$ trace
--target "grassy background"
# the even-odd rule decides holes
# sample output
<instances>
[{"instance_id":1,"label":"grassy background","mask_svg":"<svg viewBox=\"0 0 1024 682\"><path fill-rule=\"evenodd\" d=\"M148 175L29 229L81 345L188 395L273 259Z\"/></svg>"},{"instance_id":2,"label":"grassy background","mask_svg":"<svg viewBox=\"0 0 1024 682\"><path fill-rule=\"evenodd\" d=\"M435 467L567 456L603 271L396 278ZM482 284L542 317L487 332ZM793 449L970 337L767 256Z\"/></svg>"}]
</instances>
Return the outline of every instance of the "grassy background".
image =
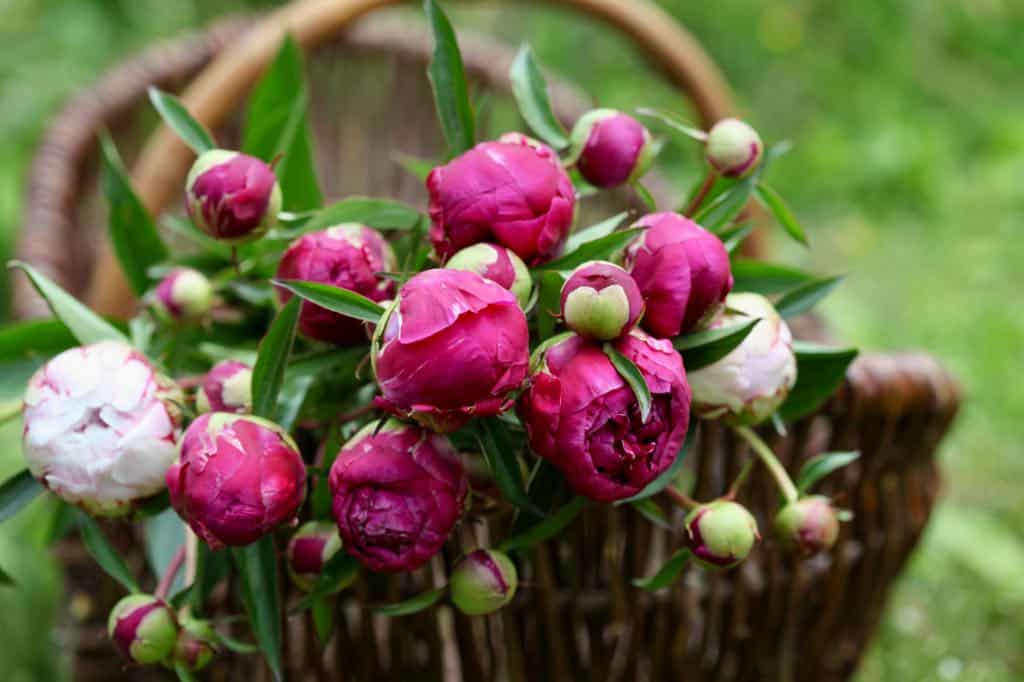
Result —
<instances>
[{"instance_id":1,"label":"grassy background","mask_svg":"<svg viewBox=\"0 0 1024 682\"><path fill-rule=\"evenodd\" d=\"M1024 69L1024 4L1011 0L874 0L868 3L835 3L824 0L723 0L714 4L661 0L707 47L737 89L743 111L768 139L791 138L798 147L773 170L773 182L793 205L811 233L814 249L807 254L780 243L788 256L823 272L848 271L854 274L824 309L843 337L866 348L928 348L962 379L970 400L942 454L947 484L945 501L893 599L888 616L860 676L861 682L931 679L1001 682L1024 679L1024 626L1016 616L1023 604L1024 514L1016 487L1024 468L1019 422L1024 410L1024 382L1017 381L1024 330L1017 290L1024 281L1024 238L1019 221L1024 211L1024 93L1019 76ZM247 4L239 0L0 0L0 38L6 46L0 68L0 135L6 149L0 160L0 255L6 256L18 225L25 170L44 121L67 93L87 83L109 63L161 36L172 35ZM672 104L674 100L623 42L587 22L566 22L567 16L497 9L460 13L459 19L497 31L512 41L528 36L545 63L590 90L602 105ZM18 591L0 588L0 626L8 638L0 653L5 680L56 680L61 665L51 628L60 582L39 541L41 509L0 529L0 561L22 585ZM18 468L17 427L0 428L0 476ZM682 179L694 178L698 167L692 149L671 146L665 162ZM0 291L0 320L6 303L5 291Z\"/></svg>"}]
</instances>

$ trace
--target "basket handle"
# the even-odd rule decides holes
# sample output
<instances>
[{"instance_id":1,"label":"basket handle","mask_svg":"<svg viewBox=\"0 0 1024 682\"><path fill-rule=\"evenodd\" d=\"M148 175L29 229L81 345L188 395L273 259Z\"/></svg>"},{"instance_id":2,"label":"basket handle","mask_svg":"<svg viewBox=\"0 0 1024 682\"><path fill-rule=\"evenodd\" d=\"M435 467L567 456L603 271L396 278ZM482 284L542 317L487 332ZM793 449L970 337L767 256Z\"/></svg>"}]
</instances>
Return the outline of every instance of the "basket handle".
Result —
<instances>
[{"instance_id":1,"label":"basket handle","mask_svg":"<svg viewBox=\"0 0 1024 682\"><path fill-rule=\"evenodd\" d=\"M245 34L238 44L223 51L183 93L182 100L195 119L215 130L250 90L274 56L282 39L289 32L306 51L312 50L367 13L399 3L403 0L300 0L274 12ZM723 77L698 42L666 12L649 0L534 0L546 4L566 6L597 17L630 37L682 92L690 98L705 126L733 112L731 93ZM135 187L143 203L153 214L160 214L174 198L192 160L192 153L167 127L162 125L144 147L133 173ZM133 301L109 243L100 249L87 296L88 302L101 313L121 317L132 315Z\"/></svg>"}]
</instances>

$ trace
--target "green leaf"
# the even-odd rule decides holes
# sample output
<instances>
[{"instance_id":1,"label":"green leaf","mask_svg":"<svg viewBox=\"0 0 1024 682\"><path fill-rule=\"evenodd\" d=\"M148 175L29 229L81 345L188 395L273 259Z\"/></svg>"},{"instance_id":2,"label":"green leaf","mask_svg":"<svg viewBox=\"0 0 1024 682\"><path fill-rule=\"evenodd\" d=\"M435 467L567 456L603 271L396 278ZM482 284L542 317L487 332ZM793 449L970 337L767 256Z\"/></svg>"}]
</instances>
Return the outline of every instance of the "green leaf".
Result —
<instances>
[{"instance_id":1,"label":"green leaf","mask_svg":"<svg viewBox=\"0 0 1024 682\"><path fill-rule=\"evenodd\" d=\"M800 285L786 293L775 305L777 311L784 318L794 317L803 314L811 309L834 289L845 278L840 276L813 280Z\"/></svg>"},{"instance_id":2,"label":"green leaf","mask_svg":"<svg viewBox=\"0 0 1024 682\"><path fill-rule=\"evenodd\" d=\"M589 227L572 233L567 240L564 249L564 253L568 254L574 252L585 243L610 235L620 226L629 215L629 211L623 211L607 219Z\"/></svg>"},{"instance_id":3,"label":"green leaf","mask_svg":"<svg viewBox=\"0 0 1024 682\"><path fill-rule=\"evenodd\" d=\"M742 244L743 240L753 231L754 227L753 223L745 223L729 230L723 231L719 235L727 251L731 256Z\"/></svg>"},{"instance_id":4,"label":"green leaf","mask_svg":"<svg viewBox=\"0 0 1024 682\"><path fill-rule=\"evenodd\" d=\"M391 156L394 161L416 178L421 181L425 181L430 172L438 165L437 162L421 158L401 152L393 152Z\"/></svg>"},{"instance_id":5,"label":"green leaf","mask_svg":"<svg viewBox=\"0 0 1024 682\"><path fill-rule=\"evenodd\" d=\"M447 590L446 585L420 594L407 600L393 604L383 605L377 606L372 609L377 614L390 617L395 617L409 615L422 611L436 604L445 594Z\"/></svg>"},{"instance_id":6,"label":"green leaf","mask_svg":"<svg viewBox=\"0 0 1024 682\"><path fill-rule=\"evenodd\" d=\"M97 523L85 513L80 511L78 520L81 536L86 547L91 555L104 571L130 592L140 592L139 585L120 556L107 540Z\"/></svg>"},{"instance_id":7,"label":"green leaf","mask_svg":"<svg viewBox=\"0 0 1024 682\"><path fill-rule=\"evenodd\" d=\"M672 530L671 524L658 505L650 498L637 500L632 502L631 506L635 509L650 522L654 525L667 530Z\"/></svg>"},{"instance_id":8,"label":"green leaf","mask_svg":"<svg viewBox=\"0 0 1024 682\"><path fill-rule=\"evenodd\" d=\"M561 472L548 461L538 457L527 481L527 495L537 510L549 511L567 487ZM519 535L537 523L542 517L535 515L519 507L516 511L514 519L508 531L509 536Z\"/></svg>"},{"instance_id":9,"label":"green leaf","mask_svg":"<svg viewBox=\"0 0 1024 682\"><path fill-rule=\"evenodd\" d=\"M342 446L341 427L336 420L330 427L323 445L324 452L323 465L323 472L316 474L316 480L313 488L311 506L314 519L324 519L331 518L332 500L329 484L329 472Z\"/></svg>"},{"instance_id":10,"label":"green leaf","mask_svg":"<svg viewBox=\"0 0 1024 682\"><path fill-rule=\"evenodd\" d=\"M546 340L553 335L558 319L561 313L560 295L565 280L561 273L556 271L539 271L538 298L536 310L538 330L538 335L541 340Z\"/></svg>"},{"instance_id":11,"label":"green leaf","mask_svg":"<svg viewBox=\"0 0 1024 682\"><path fill-rule=\"evenodd\" d=\"M194 225L191 220L184 216L166 215L162 219L162 224L166 230L186 239L206 252L215 255L226 263L230 263L232 247L209 236Z\"/></svg>"},{"instance_id":12,"label":"green leaf","mask_svg":"<svg viewBox=\"0 0 1024 682\"><path fill-rule=\"evenodd\" d=\"M112 244L125 275L135 294L141 296L150 288L151 282L148 273L149 268L166 260L170 254L160 237L152 217L134 192L115 146L109 136L101 135L100 142L102 161L101 185L109 206L109 231Z\"/></svg>"},{"instance_id":13,"label":"green leaf","mask_svg":"<svg viewBox=\"0 0 1024 682\"><path fill-rule=\"evenodd\" d=\"M641 372L631 360L622 354L610 344L605 343L603 347L605 353L617 371L634 392L638 403L642 422L646 423L650 415L652 399L648 385Z\"/></svg>"},{"instance_id":14,"label":"green leaf","mask_svg":"<svg viewBox=\"0 0 1024 682\"><path fill-rule=\"evenodd\" d=\"M313 602L311 609L312 617L317 637L321 645L326 645L330 637L334 627L334 618L335 610L333 601L323 598L319 598Z\"/></svg>"},{"instance_id":15,"label":"green leaf","mask_svg":"<svg viewBox=\"0 0 1024 682\"><path fill-rule=\"evenodd\" d=\"M306 113L308 102L302 51L292 37L288 35L283 42L274 61L253 91L249 99L245 129L243 133L243 151L269 162L282 155L275 171L281 186L284 210L298 212L321 207L322 199L313 162L311 139Z\"/></svg>"},{"instance_id":16,"label":"green leaf","mask_svg":"<svg viewBox=\"0 0 1024 682\"><path fill-rule=\"evenodd\" d=\"M183 662L174 662L174 670L178 678L179 682L196 682L196 679Z\"/></svg>"},{"instance_id":17,"label":"green leaf","mask_svg":"<svg viewBox=\"0 0 1024 682\"><path fill-rule=\"evenodd\" d=\"M166 124L198 155L216 148L216 144L208 131L193 118L177 98L154 87L150 87L148 91L149 99Z\"/></svg>"},{"instance_id":18,"label":"green leaf","mask_svg":"<svg viewBox=\"0 0 1024 682\"><path fill-rule=\"evenodd\" d=\"M845 377L847 369L858 353L857 349L848 348L838 349L802 342L794 342L793 346L797 362L797 382L779 411L784 421L791 422L813 412L838 389Z\"/></svg>"},{"instance_id":19,"label":"green leaf","mask_svg":"<svg viewBox=\"0 0 1024 682\"><path fill-rule=\"evenodd\" d=\"M858 459L861 454L857 451L847 451L843 452L835 452L823 453L809 459L801 468L797 478L797 486L799 491L802 495L807 492L819 481L833 472L849 464Z\"/></svg>"},{"instance_id":20,"label":"green leaf","mask_svg":"<svg viewBox=\"0 0 1024 682\"><path fill-rule=\"evenodd\" d=\"M672 555L670 559L652 576L645 578L637 578L632 581L635 586L650 591L654 591L670 585L677 580L690 556L690 551L684 547Z\"/></svg>"},{"instance_id":21,"label":"green leaf","mask_svg":"<svg viewBox=\"0 0 1024 682\"><path fill-rule=\"evenodd\" d=\"M255 637L276 680L282 680L281 634L281 608L279 598L277 559L272 536L265 536L253 544L232 550L240 579L242 600Z\"/></svg>"},{"instance_id":22,"label":"green leaf","mask_svg":"<svg viewBox=\"0 0 1024 682\"><path fill-rule=\"evenodd\" d=\"M391 200L360 197L350 197L326 207L314 215L303 227L304 232L320 230L337 225L348 223L359 223L382 230L412 230L423 217L423 214L407 204Z\"/></svg>"},{"instance_id":23,"label":"green leaf","mask_svg":"<svg viewBox=\"0 0 1024 682\"><path fill-rule=\"evenodd\" d=\"M216 633L217 641L230 651L242 654L249 654L258 653L260 649L259 645L237 640L219 631Z\"/></svg>"},{"instance_id":24,"label":"green leaf","mask_svg":"<svg viewBox=\"0 0 1024 682\"><path fill-rule=\"evenodd\" d=\"M759 183L755 191L760 202L769 209L787 234L796 241L806 246L808 245L808 240L805 232L788 206L776 190L763 183Z\"/></svg>"},{"instance_id":25,"label":"green leaf","mask_svg":"<svg viewBox=\"0 0 1024 682\"><path fill-rule=\"evenodd\" d=\"M653 213L658 211L657 203L652 193L642 184L638 182L634 182L631 187L645 206L648 211Z\"/></svg>"},{"instance_id":26,"label":"green leaf","mask_svg":"<svg viewBox=\"0 0 1024 682\"><path fill-rule=\"evenodd\" d=\"M652 497L660 493L673 482L680 472L685 461L692 451L696 440L697 419L691 419L686 438L675 459L670 467L638 493L630 497L615 502L615 506L633 503Z\"/></svg>"},{"instance_id":27,"label":"green leaf","mask_svg":"<svg viewBox=\"0 0 1024 682\"><path fill-rule=\"evenodd\" d=\"M355 292L329 284L296 280L280 280L274 279L272 283L291 292L300 298L308 300L322 307L345 316L373 323L378 322L385 309L375 302Z\"/></svg>"},{"instance_id":28,"label":"green leaf","mask_svg":"<svg viewBox=\"0 0 1024 682\"><path fill-rule=\"evenodd\" d=\"M638 227L615 232L603 237L581 243L574 251L566 253L558 259L542 265L536 269L542 270L571 270L584 263L593 260L607 260L629 243L646 228Z\"/></svg>"},{"instance_id":29,"label":"green leaf","mask_svg":"<svg viewBox=\"0 0 1024 682\"><path fill-rule=\"evenodd\" d=\"M454 31L448 18L434 0L425 0L424 9L433 33L434 47L428 73L434 94L435 103L442 130L452 156L459 155L473 147L475 139L474 120L462 59Z\"/></svg>"},{"instance_id":30,"label":"green leaf","mask_svg":"<svg viewBox=\"0 0 1024 682\"><path fill-rule=\"evenodd\" d=\"M510 68L510 76L516 101L521 115L533 133L557 150L563 149L569 145L568 133L554 114L549 101L546 82L529 46L524 44L520 49Z\"/></svg>"},{"instance_id":31,"label":"green leaf","mask_svg":"<svg viewBox=\"0 0 1024 682\"><path fill-rule=\"evenodd\" d=\"M740 258L732 261L732 273L734 277L734 290L738 291L759 293L763 295L777 294L791 289L796 286L806 283L815 279L813 275L801 270L787 266Z\"/></svg>"},{"instance_id":32,"label":"green leaf","mask_svg":"<svg viewBox=\"0 0 1024 682\"><path fill-rule=\"evenodd\" d=\"M636 111L640 115L656 119L672 130L698 142L707 142L708 133L690 124L681 117L674 113L663 110L651 108L641 108Z\"/></svg>"},{"instance_id":33,"label":"green leaf","mask_svg":"<svg viewBox=\"0 0 1024 682\"><path fill-rule=\"evenodd\" d=\"M761 319L756 318L717 329L710 329L678 337L673 340L673 344L683 357L685 367L687 372L695 371L714 363L727 355L740 345Z\"/></svg>"},{"instance_id":34,"label":"green leaf","mask_svg":"<svg viewBox=\"0 0 1024 682\"><path fill-rule=\"evenodd\" d=\"M12 518L40 494L43 492L44 488L30 473L26 468L0 484L0 523Z\"/></svg>"},{"instance_id":35,"label":"green leaf","mask_svg":"<svg viewBox=\"0 0 1024 682\"><path fill-rule=\"evenodd\" d=\"M28 276L35 289L44 297L54 315L63 322L79 342L84 345L111 340L128 343L127 337L111 324L82 304L56 284L39 273L32 267L19 261L12 261L10 266L21 270Z\"/></svg>"},{"instance_id":36,"label":"green leaf","mask_svg":"<svg viewBox=\"0 0 1024 682\"><path fill-rule=\"evenodd\" d=\"M76 340L65 324L57 319L42 319L20 322L6 323L0 330L0 363L36 357L48 357L76 345Z\"/></svg>"},{"instance_id":37,"label":"green leaf","mask_svg":"<svg viewBox=\"0 0 1024 682\"><path fill-rule=\"evenodd\" d=\"M735 183L704 206L694 217L694 221L711 232L718 233L743 211L748 203L756 185L752 176Z\"/></svg>"},{"instance_id":38,"label":"green leaf","mask_svg":"<svg viewBox=\"0 0 1024 682\"><path fill-rule=\"evenodd\" d=\"M586 502L586 497L576 496L545 519L522 532L502 542L499 546L499 551L510 552L526 548L557 535L575 519L583 508Z\"/></svg>"},{"instance_id":39,"label":"green leaf","mask_svg":"<svg viewBox=\"0 0 1024 682\"><path fill-rule=\"evenodd\" d=\"M0 566L0 587L9 587L15 585L13 578Z\"/></svg>"},{"instance_id":40,"label":"green leaf","mask_svg":"<svg viewBox=\"0 0 1024 682\"><path fill-rule=\"evenodd\" d=\"M317 600L327 597L337 589L338 585L350 580L359 569L359 562L344 551L339 551L325 564L311 591L296 604L292 611L300 611L311 607Z\"/></svg>"},{"instance_id":41,"label":"green leaf","mask_svg":"<svg viewBox=\"0 0 1024 682\"><path fill-rule=\"evenodd\" d=\"M538 516L546 516L541 510L537 509L525 492L519 460L514 449L509 443L505 425L494 417L477 420L475 432L483 454L500 490L509 503L524 508Z\"/></svg>"},{"instance_id":42,"label":"green leaf","mask_svg":"<svg viewBox=\"0 0 1024 682\"><path fill-rule=\"evenodd\" d=\"M272 419L293 343L300 310L300 299L294 298L283 307L272 323L267 333L260 344L257 359L253 369L252 383L253 415Z\"/></svg>"}]
</instances>

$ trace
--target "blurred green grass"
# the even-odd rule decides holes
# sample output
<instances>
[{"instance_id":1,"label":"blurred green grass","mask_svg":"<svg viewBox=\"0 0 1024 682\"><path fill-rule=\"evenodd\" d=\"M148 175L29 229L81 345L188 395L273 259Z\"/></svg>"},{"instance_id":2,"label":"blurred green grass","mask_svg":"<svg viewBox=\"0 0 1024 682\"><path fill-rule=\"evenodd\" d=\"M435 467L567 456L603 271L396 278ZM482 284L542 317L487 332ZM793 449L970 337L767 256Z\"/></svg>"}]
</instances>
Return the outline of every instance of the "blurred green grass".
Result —
<instances>
[{"instance_id":1,"label":"blurred green grass","mask_svg":"<svg viewBox=\"0 0 1024 682\"><path fill-rule=\"evenodd\" d=\"M1015 616L1024 600L1019 574L1024 556L1024 513L1016 488L1024 468L1019 419L1024 410L1024 382L1015 381L1024 334L1017 289L1023 284L1024 242L1019 216L1024 214L1024 94L1019 75L1024 69L1024 4L1010 0L875 0L869 3L833 3L822 0L723 0L714 4L661 0L706 46L737 90L742 111L770 139L793 138L797 148L773 169L773 183L785 195L810 231L814 250L805 253L779 241L782 253L822 272L850 271L850 278L824 309L842 337L867 349L927 348L962 380L968 395L966 407L942 455L946 479L945 501L894 594L888 614L859 678L862 682L931 679L1003 682L1024 679L1023 624ZM0 162L0 255L6 257L18 220L26 166L44 120L67 92L82 86L113 60L161 36L170 35L247 4L242 0L0 0L0 34L6 49L0 68L0 132L7 145ZM669 90L649 74L630 47L589 22L552 21L551 14L501 8L458 12L459 18L513 40L530 39L545 64L585 87L603 106L676 105ZM0 528L0 561L22 585L17 593L0 588L0 628L25 645L0 649L0 665L13 680L56 679L52 611L59 601L56 572L38 543L38 524L28 519ZM670 144L664 157L674 176L692 180L699 169L692 148ZM16 428L0 431L0 475L17 468Z\"/></svg>"}]
</instances>

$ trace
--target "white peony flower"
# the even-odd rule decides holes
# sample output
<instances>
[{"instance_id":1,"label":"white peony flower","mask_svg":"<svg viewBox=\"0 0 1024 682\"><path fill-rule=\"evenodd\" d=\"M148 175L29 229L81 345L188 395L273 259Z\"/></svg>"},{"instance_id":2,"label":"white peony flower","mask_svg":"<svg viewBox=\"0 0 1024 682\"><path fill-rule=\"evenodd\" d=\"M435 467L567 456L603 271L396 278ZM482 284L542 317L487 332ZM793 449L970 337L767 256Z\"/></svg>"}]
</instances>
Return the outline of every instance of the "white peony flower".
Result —
<instances>
[{"instance_id":1,"label":"white peony flower","mask_svg":"<svg viewBox=\"0 0 1024 682\"><path fill-rule=\"evenodd\" d=\"M143 355L121 342L105 342L66 350L45 364L31 377L24 400L24 453L31 473L46 487L66 501L98 515L115 516L130 512L135 501L151 496L164 488L166 471L175 460L179 421L177 411L166 399L173 396L172 383L159 375Z\"/></svg>"},{"instance_id":2,"label":"white peony flower","mask_svg":"<svg viewBox=\"0 0 1024 682\"><path fill-rule=\"evenodd\" d=\"M728 422L742 424L756 424L766 419L783 403L796 381L797 370L790 329L767 299L756 293L729 294L726 300L727 312L718 317L710 327L719 328L733 325L754 318L762 319L738 347L717 362L687 374L693 394L693 411L700 417L710 419L721 418Z\"/></svg>"}]
</instances>

